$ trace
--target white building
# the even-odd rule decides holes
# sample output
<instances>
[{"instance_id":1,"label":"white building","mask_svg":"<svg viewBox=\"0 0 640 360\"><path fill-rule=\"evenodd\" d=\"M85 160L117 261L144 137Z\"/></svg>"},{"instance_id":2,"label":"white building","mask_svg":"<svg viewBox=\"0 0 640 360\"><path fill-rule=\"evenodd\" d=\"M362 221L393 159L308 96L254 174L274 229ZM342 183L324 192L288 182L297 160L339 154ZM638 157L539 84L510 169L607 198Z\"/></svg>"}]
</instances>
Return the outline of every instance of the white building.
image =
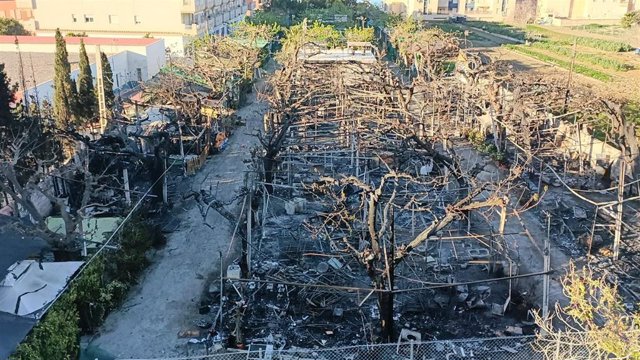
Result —
<instances>
[{"instance_id":1,"label":"white building","mask_svg":"<svg viewBox=\"0 0 640 360\"><path fill-rule=\"evenodd\" d=\"M58 27L63 34L72 33L85 33L90 37L100 37L141 38L147 36L163 38L166 46L178 55L182 55L185 48L193 38L209 34L227 35L232 24L242 20L247 10L246 0L32 0L35 31L37 35L53 35Z\"/></svg>"},{"instance_id":2,"label":"white building","mask_svg":"<svg viewBox=\"0 0 640 360\"><path fill-rule=\"evenodd\" d=\"M107 55L112 69L114 90L117 95L130 89L141 82L147 81L157 74L165 64L166 58L164 41L160 39L144 38L135 39L131 38L83 38L94 78L96 77L95 55L98 47ZM19 83L19 98L25 98L21 82L21 68L28 95L27 99L36 98L40 104L45 100L52 104L55 54L55 38L38 36L18 36L19 52L15 44L16 36L0 36L0 58L5 64L7 73L13 83ZM67 49L72 69L71 78L77 78L80 43L80 38L72 37L66 37Z\"/></svg>"}]
</instances>

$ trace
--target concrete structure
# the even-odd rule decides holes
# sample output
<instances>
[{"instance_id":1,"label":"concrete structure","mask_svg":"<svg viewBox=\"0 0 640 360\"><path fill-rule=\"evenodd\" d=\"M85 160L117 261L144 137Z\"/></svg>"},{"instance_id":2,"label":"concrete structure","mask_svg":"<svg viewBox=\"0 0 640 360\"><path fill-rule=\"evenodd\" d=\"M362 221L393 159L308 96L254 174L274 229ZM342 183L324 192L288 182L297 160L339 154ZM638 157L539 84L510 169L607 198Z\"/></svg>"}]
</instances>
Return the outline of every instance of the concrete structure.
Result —
<instances>
[{"instance_id":1,"label":"concrete structure","mask_svg":"<svg viewBox=\"0 0 640 360\"><path fill-rule=\"evenodd\" d=\"M260 10L264 7L265 3L265 0L246 0L246 4L247 8L246 14L247 16L251 16L256 10Z\"/></svg>"},{"instance_id":2,"label":"concrete structure","mask_svg":"<svg viewBox=\"0 0 640 360\"><path fill-rule=\"evenodd\" d=\"M164 41L160 39L146 39L84 38L94 78L96 73L95 63L95 52L98 45L101 51L107 54L113 73L113 82L116 95L121 91L126 91L139 82L146 81L156 75L165 64L166 58ZM13 82L20 82L20 58L21 56L28 96L38 99L41 104L45 100L51 103L53 96L55 37L18 36L20 53L19 54L14 43L16 36L0 36L0 57L5 64L7 73ZM76 78L78 74L77 68L80 38L66 37L70 63L72 67L72 78ZM20 87L20 98L25 97Z\"/></svg>"},{"instance_id":3,"label":"concrete structure","mask_svg":"<svg viewBox=\"0 0 640 360\"><path fill-rule=\"evenodd\" d=\"M562 1L558 0L538 0L537 3L539 17L547 20L548 23L556 25L576 25L592 23L613 24L618 24L620 19L628 12L636 8L636 0L566 0Z\"/></svg>"},{"instance_id":4,"label":"concrete structure","mask_svg":"<svg viewBox=\"0 0 640 360\"><path fill-rule=\"evenodd\" d=\"M208 34L217 34L224 35L228 33L230 25L243 19L247 8L246 0L80 0L64 0L63 4L58 0L30 0L35 20L34 26L36 34L44 36L53 35L57 27L64 33L85 33L90 37L142 38L147 36L164 38L166 46L179 56L183 54L191 39Z\"/></svg>"},{"instance_id":5,"label":"concrete structure","mask_svg":"<svg viewBox=\"0 0 640 360\"><path fill-rule=\"evenodd\" d=\"M453 14L464 14L470 18L491 21L525 21L536 18L547 19L547 23L557 25L577 25L589 23L617 24L626 12L636 10L638 6L638 0L384 0L384 9L389 12L406 16L424 16L425 20L437 20Z\"/></svg>"},{"instance_id":6,"label":"concrete structure","mask_svg":"<svg viewBox=\"0 0 640 360\"><path fill-rule=\"evenodd\" d=\"M383 0L383 7L385 11L395 14L399 14L405 16L421 16L427 14L450 14L450 4L452 8L457 9L457 4L458 0L451 1L447 0Z\"/></svg>"}]
</instances>

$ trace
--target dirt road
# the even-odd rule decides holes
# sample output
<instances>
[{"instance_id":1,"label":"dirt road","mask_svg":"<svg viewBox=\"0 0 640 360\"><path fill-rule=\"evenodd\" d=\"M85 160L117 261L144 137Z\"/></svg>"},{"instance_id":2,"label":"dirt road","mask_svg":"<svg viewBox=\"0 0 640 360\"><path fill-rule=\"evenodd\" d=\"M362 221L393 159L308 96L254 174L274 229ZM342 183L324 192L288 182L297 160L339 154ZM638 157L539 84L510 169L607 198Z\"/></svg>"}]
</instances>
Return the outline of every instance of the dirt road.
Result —
<instances>
[{"instance_id":1,"label":"dirt road","mask_svg":"<svg viewBox=\"0 0 640 360\"><path fill-rule=\"evenodd\" d=\"M177 333L192 327L199 318L198 311L199 300L208 277L219 272L219 251L228 254L233 226L215 211L209 211L207 221L213 228L207 227L194 200L190 199L182 206L174 209L175 215L181 222L179 229L169 235L166 247L154 256L153 263L130 293L120 310L110 314L101 330L89 343L89 349L106 351L117 358L137 358L166 357L184 355L187 338L179 338ZM258 142L251 134L261 127L263 114L267 108L266 104L257 102L255 92L250 94L247 105L236 113L246 121L246 126L237 129L224 152L211 157L197 175L190 179L192 190L209 189L222 201L231 201L242 184L246 168L243 160L250 158L249 149ZM237 202L227 208L233 212L239 211Z\"/></svg>"}]
</instances>

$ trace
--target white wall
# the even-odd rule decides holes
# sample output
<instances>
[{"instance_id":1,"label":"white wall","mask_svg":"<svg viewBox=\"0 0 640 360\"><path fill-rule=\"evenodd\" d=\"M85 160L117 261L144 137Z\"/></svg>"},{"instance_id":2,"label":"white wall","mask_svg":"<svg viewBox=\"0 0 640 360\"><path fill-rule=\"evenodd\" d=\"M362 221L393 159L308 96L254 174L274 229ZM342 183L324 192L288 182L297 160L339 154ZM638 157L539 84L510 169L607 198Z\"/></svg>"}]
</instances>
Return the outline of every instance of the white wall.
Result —
<instances>
[{"instance_id":1,"label":"white wall","mask_svg":"<svg viewBox=\"0 0 640 360\"><path fill-rule=\"evenodd\" d=\"M118 88L122 87L129 81L138 81L137 70L140 67L142 74L142 81L147 81L159 72L160 68L164 65L164 57L152 59L132 52L125 51L108 57L113 73L114 92L117 94ZM53 79L40 84L35 88L31 88L27 90L27 94L35 96L37 91L38 100L41 105L44 100L46 100L53 105L54 83ZM93 62L91 65L92 75L95 80L96 72L96 66ZM77 79L80 70L76 70L71 73L72 79Z\"/></svg>"}]
</instances>

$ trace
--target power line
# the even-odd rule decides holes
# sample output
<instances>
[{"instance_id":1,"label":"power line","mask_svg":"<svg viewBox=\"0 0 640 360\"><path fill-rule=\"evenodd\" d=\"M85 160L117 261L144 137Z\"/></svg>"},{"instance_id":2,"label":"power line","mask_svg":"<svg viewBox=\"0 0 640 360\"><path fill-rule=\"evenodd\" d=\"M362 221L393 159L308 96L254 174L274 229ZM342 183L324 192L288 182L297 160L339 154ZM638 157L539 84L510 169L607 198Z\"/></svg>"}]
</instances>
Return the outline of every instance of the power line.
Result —
<instances>
[{"instance_id":1,"label":"power line","mask_svg":"<svg viewBox=\"0 0 640 360\"><path fill-rule=\"evenodd\" d=\"M70 287L75 280L79 278L82 273L104 250L115 237L129 219L142 203L142 202L149 194L159 181L164 179L164 177L177 162L172 162L162 174L155 181L147 190L117 227L106 241L102 245L90 259L84 262L75 274L66 284L51 302L46 306L41 314L45 314ZM196 144L191 144L192 149Z\"/></svg>"}]
</instances>

